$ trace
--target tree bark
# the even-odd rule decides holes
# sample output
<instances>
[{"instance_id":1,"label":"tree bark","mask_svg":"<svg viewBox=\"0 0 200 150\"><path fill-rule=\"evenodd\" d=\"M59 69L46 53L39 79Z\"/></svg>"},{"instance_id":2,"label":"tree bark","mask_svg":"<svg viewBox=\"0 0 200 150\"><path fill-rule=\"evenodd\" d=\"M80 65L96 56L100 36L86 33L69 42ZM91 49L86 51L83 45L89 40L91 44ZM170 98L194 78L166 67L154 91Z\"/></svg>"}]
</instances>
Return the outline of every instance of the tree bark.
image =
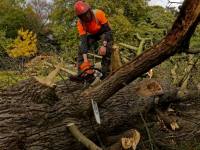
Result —
<instances>
[{"instance_id":1,"label":"tree bark","mask_svg":"<svg viewBox=\"0 0 200 150\"><path fill-rule=\"evenodd\" d=\"M97 139L93 130L93 127L100 135L108 134L118 128L129 122L131 117L135 117L135 121L137 121L136 117L139 113L135 105L135 101L136 99L142 112L146 112L155 105L155 92L151 92L156 88L150 85L157 83L159 87L162 87L163 94L159 96L161 101L165 101L170 97L176 93L176 90L165 80L158 79L143 81L139 84L133 82L127 86L120 90L99 107L101 121L101 125L97 125L94 118L84 113L82 109L78 109L76 101L80 101L77 99L85 84L72 82L68 80L58 82L56 87L48 87L38 83L33 77L20 82L12 87L5 89L1 92L0 99L1 104L0 107L1 113L0 120L1 118L0 127L1 127L0 134L0 149L28 149L32 150L37 149L84 149L84 146L75 139L67 129L66 125L70 123L75 123L81 133L91 140L97 143ZM140 89L143 88L147 90L141 95ZM128 90L132 90L132 93Z\"/></svg>"}]
</instances>

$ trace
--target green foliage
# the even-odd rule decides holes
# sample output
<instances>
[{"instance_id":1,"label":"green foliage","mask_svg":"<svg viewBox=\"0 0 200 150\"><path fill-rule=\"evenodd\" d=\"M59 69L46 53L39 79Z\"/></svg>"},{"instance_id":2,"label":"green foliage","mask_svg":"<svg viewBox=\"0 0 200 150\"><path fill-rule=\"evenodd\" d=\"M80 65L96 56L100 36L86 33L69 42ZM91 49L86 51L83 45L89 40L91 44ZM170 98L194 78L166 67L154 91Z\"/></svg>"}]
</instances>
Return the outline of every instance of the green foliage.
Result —
<instances>
[{"instance_id":1,"label":"green foliage","mask_svg":"<svg viewBox=\"0 0 200 150\"><path fill-rule=\"evenodd\" d=\"M17 30L20 29L23 23L24 19L24 14L23 10L21 6L25 3L25 0L8 0L6 1L0 1L0 6L2 6L2 9L0 11L0 19L1 21L0 26L0 30L6 31L6 35L4 35L8 38L15 38L17 35Z\"/></svg>"},{"instance_id":2,"label":"green foliage","mask_svg":"<svg viewBox=\"0 0 200 150\"><path fill-rule=\"evenodd\" d=\"M77 46L80 40L78 33L78 31L76 25L77 18L74 12L74 6L76 2L77 1L70 1L70 2L62 0L56 0L58 1L54 1L54 10L50 17L52 30L54 31L55 36L56 36L58 41L61 45L61 49L64 50L65 50L66 53L71 54L73 54L68 56L70 58L76 57L76 55L72 55L77 51Z\"/></svg>"},{"instance_id":3,"label":"green foliage","mask_svg":"<svg viewBox=\"0 0 200 150\"><path fill-rule=\"evenodd\" d=\"M170 11L166 11L163 7L159 6L148 6L146 15L141 22L138 23L137 28L139 28L141 32L140 31L141 36L145 37L146 38L151 37L149 38L154 38L154 43L158 41L164 37L168 32L170 30L173 23L175 19L175 16L171 13L171 9ZM166 9L169 10L169 9L170 8Z\"/></svg>"},{"instance_id":4,"label":"green foliage","mask_svg":"<svg viewBox=\"0 0 200 150\"><path fill-rule=\"evenodd\" d=\"M18 74L20 73L16 71L0 71L0 89L6 88L7 87L11 85L27 78L28 77L19 76Z\"/></svg>"},{"instance_id":5,"label":"green foliage","mask_svg":"<svg viewBox=\"0 0 200 150\"><path fill-rule=\"evenodd\" d=\"M7 56L7 54L4 48L5 47L9 47L10 49L11 45L9 44L12 40L13 39L9 39L5 37L6 32L2 30L0 30L0 57L3 56Z\"/></svg>"},{"instance_id":6,"label":"green foliage","mask_svg":"<svg viewBox=\"0 0 200 150\"><path fill-rule=\"evenodd\" d=\"M5 47L6 50L10 57L14 58L18 57L22 57L24 56L29 57L33 56L37 53L36 40L37 42L36 34L33 34L31 30L30 33L28 30L24 31L22 30L24 29L20 29L18 32L18 37L13 41L15 42L11 43L12 49Z\"/></svg>"},{"instance_id":7,"label":"green foliage","mask_svg":"<svg viewBox=\"0 0 200 150\"><path fill-rule=\"evenodd\" d=\"M24 10L25 16L25 20L23 24L23 28L26 30L33 31L33 33L37 35L37 45L39 53L45 52L51 50L52 46L56 44L56 39L55 41L53 34L52 36L52 31L48 23L49 15L52 10L52 5L44 0L40 0L34 1L36 0L31 0L26 4L28 5Z\"/></svg>"},{"instance_id":8,"label":"green foliage","mask_svg":"<svg viewBox=\"0 0 200 150\"><path fill-rule=\"evenodd\" d=\"M192 36L191 40L190 41L190 49L199 48L200 48L200 26L199 24L196 28L196 29L193 35Z\"/></svg>"}]
</instances>

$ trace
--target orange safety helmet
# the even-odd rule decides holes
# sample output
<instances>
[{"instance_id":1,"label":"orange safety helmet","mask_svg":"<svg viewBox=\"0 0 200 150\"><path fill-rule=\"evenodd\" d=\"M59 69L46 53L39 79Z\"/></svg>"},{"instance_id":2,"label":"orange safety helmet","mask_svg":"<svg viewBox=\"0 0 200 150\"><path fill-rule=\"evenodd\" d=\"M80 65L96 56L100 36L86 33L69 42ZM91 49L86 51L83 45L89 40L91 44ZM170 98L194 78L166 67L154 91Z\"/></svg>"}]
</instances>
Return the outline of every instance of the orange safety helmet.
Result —
<instances>
[{"instance_id":1,"label":"orange safety helmet","mask_svg":"<svg viewBox=\"0 0 200 150\"><path fill-rule=\"evenodd\" d=\"M83 1L79 1L75 4L74 9L74 10L77 16L81 15L87 12L90 8L90 6L87 2Z\"/></svg>"}]
</instances>

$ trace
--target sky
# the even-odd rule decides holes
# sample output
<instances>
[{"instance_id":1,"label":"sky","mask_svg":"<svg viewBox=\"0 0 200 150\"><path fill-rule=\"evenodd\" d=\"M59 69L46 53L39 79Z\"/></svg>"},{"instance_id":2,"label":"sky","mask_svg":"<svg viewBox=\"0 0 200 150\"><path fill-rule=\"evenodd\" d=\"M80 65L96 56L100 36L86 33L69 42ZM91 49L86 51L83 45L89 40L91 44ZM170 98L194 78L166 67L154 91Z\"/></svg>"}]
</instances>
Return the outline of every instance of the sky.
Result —
<instances>
[{"instance_id":1,"label":"sky","mask_svg":"<svg viewBox=\"0 0 200 150\"><path fill-rule=\"evenodd\" d=\"M174 3L170 4L169 1L172 2L177 2L181 3L185 0L151 0L149 3L149 5L159 5L165 8L167 6L174 7L179 8L177 7L181 4L179 4ZM48 2L52 2L52 0L45 0ZM28 1L30 0L25 0Z\"/></svg>"},{"instance_id":2,"label":"sky","mask_svg":"<svg viewBox=\"0 0 200 150\"><path fill-rule=\"evenodd\" d=\"M149 3L150 6L155 5L159 5L165 8L167 6L172 7L176 7L178 10L178 6L182 4L177 4L173 2L177 2L181 3L185 0L151 0ZM172 3L169 3L169 1L174 3L170 4Z\"/></svg>"}]
</instances>

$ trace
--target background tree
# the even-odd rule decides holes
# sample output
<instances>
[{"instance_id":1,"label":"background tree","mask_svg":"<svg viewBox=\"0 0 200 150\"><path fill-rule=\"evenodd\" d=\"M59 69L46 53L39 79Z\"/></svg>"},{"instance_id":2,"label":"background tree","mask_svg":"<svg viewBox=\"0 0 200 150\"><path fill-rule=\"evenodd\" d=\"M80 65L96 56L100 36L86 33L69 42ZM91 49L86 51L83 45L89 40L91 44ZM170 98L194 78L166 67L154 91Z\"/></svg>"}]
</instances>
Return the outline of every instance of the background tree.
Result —
<instances>
[{"instance_id":1,"label":"background tree","mask_svg":"<svg viewBox=\"0 0 200 150\"><path fill-rule=\"evenodd\" d=\"M25 0L7 0L5 1L0 1L0 5L2 8L0 12L0 19L1 21L0 26L0 30L4 30L6 33L5 37L6 36L8 38L15 38L17 35L17 30L21 28L22 25L25 18L24 19L24 14L22 6L25 4Z\"/></svg>"},{"instance_id":2,"label":"background tree","mask_svg":"<svg viewBox=\"0 0 200 150\"><path fill-rule=\"evenodd\" d=\"M5 46L9 47L9 38L8 40L5 36L5 31L1 30L0 31L0 56L6 56L7 52L6 54L4 47Z\"/></svg>"},{"instance_id":3,"label":"background tree","mask_svg":"<svg viewBox=\"0 0 200 150\"><path fill-rule=\"evenodd\" d=\"M56 43L54 42L53 33L49 25L49 15L51 14L52 10L52 4L47 2L45 1L47 0L32 0L28 2L27 7L24 11L25 13L25 21L23 25L23 28L27 30L33 31L33 33L36 33L37 37L37 45L39 52L40 53L44 53L50 50L51 50L52 44Z\"/></svg>"},{"instance_id":4,"label":"background tree","mask_svg":"<svg viewBox=\"0 0 200 150\"><path fill-rule=\"evenodd\" d=\"M176 12L177 11L173 9L175 8L168 8L166 9L160 6L148 6L146 10L147 10L147 12L146 14L137 25L137 28L141 30L140 31L141 36L148 38L153 38L153 41L154 43L158 41L166 35L171 28L172 24L175 19L174 12Z\"/></svg>"},{"instance_id":5,"label":"background tree","mask_svg":"<svg viewBox=\"0 0 200 150\"><path fill-rule=\"evenodd\" d=\"M37 53L36 40L37 42L36 35L37 34L33 34L31 30L30 33L28 30L24 31L22 30L24 29L20 29L18 32L19 35L18 36L11 45L14 48L12 49L5 48L10 57L14 58L22 56L30 57L35 55Z\"/></svg>"}]
</instances>

